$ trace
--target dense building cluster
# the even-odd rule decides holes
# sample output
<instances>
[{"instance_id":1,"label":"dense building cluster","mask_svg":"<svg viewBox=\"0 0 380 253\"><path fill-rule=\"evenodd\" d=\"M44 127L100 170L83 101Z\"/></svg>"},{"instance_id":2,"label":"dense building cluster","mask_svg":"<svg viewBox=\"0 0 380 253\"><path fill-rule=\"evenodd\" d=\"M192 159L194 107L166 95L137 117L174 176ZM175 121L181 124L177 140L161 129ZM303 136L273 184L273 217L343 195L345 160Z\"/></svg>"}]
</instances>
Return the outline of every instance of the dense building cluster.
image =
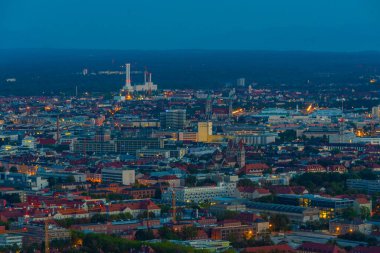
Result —
<instances>
[{"instance_id":1,"label":"dense building cluster","mask_svg":"<svg viewBox=\"0 0 380 253\"><path fill-rule=\"evenodd\" d=\"M29 249L61 250L66 247L81 247L84 242L70 231L78 232L81 236L92 234L114 235L131 240L155 242L169 239L172 243L218 252L234 248L246 252L378 252L380 208L378 173L380 169L380 138L378 127L380 115L380 105L372 108L355 108L356 93L347 92L329 97L300 90L284 91L257 88L253 85L245 85L245 80L240 78L235 86L212 90L159 90L151 81L151 76L146 74L145 86L133 89L127 75L125 88L113 97L100 94L86 94L82 96L24 97L0 97L0 247L15 247ZM155 252L154 248L144 246L135 252ZM372 92L366 99L373 102L379 99Z\"/></svg>"}]
</instances>

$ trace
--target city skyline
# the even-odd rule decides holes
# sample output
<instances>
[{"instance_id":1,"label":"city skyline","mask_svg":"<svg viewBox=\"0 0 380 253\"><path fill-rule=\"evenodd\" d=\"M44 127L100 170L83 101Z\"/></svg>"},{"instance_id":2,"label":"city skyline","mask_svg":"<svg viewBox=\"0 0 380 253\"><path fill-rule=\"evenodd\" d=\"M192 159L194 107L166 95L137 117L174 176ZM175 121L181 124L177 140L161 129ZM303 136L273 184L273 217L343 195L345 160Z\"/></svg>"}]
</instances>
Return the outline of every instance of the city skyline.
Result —
<instances>
[{"instance_id":1,"label":"city skyline","mask_svg":"<svg viewBox=\"0 0 380 253\"><path fill-rule=\"evenodd\" d=\"M0 2L0 145L0 252L81 253L107 252L120 253L163 253L170 252L193 253L380 253L380 33L379 1L330 0L312 1L298 0L180 1L168 0L107 0L39 0L31 1L13 0Z\"/></svg>"}]
</instances>

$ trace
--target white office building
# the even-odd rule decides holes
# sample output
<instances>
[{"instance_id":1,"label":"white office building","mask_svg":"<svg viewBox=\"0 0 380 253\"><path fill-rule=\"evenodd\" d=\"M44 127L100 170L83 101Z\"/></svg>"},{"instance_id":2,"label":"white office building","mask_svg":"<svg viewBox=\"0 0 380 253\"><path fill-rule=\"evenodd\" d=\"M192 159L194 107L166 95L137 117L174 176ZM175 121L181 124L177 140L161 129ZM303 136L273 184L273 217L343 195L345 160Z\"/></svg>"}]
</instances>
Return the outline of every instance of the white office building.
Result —
<instances>
[{"instance_id":1,"label":"white office building","mask_svg":"<svg viewBox=\"0 0 380 253\"><path fill-rule=\"evenodd\" d=\"M173 201L172 200L172 193L174 189L176 198L176 202L181 203L189 203L193 202L195 203L207 201L211 201L215 198L222 197L230 197L235 196L236 190L236 182L230 182L228 183L224 182L219 184L216 186L194 187L184 187L170 188L162 194L162 200L169 202Z\"/></svg>"},{"instance_id":2,"label":"white office building","mask_svg":"<svg viewBox=\"0 0 380 253\"><path fill-rule=\"evenodd\" d=\"M34 149L36 145L36 139L32 136L26 136L22 141L22 146L30 149Z\"/></svg>"},{"instance_id":3,"label":"white office building","mask_svg":"<svg viewBox=\"0 0 380 253\"><path fill-rule=\"evenodd\" d=\"M125 168L103 168L101 173L102 177L102 182L111 183L118 183L124 185L130 185L135 183L135 171L131 169Z\"/></svg>"},{"instance_id":4,"label":"white office building","mask_svg":"<svg viewBox=\"0 0 380 253\"><path fill-rule=\"evenodd\" d=\"M257 146L261 145L265 145L276 142L275 141L277 136L278 136L277 133L259 133L255 134L239 134L235 136L236 141L239 142L241 139L245 144L249 145L253 145Z\"/></svg>"},{"instance_id":5,"label":"white office building","mask_svg":"<svg viewBox=\"0 0 380 253\"><path fill-rule=\"evenodd\" d=\"M14 234L0 234L0 247L7 247L11 246L16 245L20 248L22 248L22 240L23 236Z\"/></svg>"}]
</instances>

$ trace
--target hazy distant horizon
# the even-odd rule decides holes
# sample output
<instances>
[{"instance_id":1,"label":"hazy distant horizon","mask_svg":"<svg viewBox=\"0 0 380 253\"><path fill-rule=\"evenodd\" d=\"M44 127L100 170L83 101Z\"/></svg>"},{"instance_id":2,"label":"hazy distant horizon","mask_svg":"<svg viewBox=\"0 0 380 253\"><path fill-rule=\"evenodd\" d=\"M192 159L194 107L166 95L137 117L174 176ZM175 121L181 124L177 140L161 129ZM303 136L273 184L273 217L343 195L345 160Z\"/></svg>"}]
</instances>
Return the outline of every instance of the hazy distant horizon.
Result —
<instances>
[{"instance_id":1,"label":"hazy distant horizon","mask_svg":"<svg viewBox=\"0 0 380 253\"><path fill-rule=\"evenodd\" d=\"M324 52L302 51L269 51L247 50L107 50L38 49L30 50L25 49L19 50L0 50L0 95L40 94L46 93L67 92L72 93L77 84L80 90L105 92L118 91L125 82L125 75L98 75L99 71L111 70L116 71L123 71L124 63L131 63L132 71L143 71L145 68L152 73L152 80L162 88L213 88L236 83L236 78L246 77L247 84L256 83L264 87L278 87L285 83L288 88L302 87L310 82L316 84L327 84L334 83L338 85L368 83L371 78L379 75L380 67L380 52ZM141 75L132 76L133 83L142 79ZM11 83L5 82L9 78L16 78L17 82ZM89 76L80 75L84 69L88 69ZM314 88L308 84L307 88Z\"/></svg>"},{"instance_id":2,"label":"hazy distant horizon","mask_svg":"<svg viewBox=\"0 0 380 253\"><path fill-rule=\"evenodd\" d=\"M0 51L4 52L11 51L15 52L30 51L38 51L42 52L46 51L84 51L90 51L119 52L180 52L192 52L190 51L199 52L245 52L268 53L305 53L338 54L353 54L380 53L380 49L354 50L349 51L329 50L316 50L294 49L289 50L283 49L227 49L219 49L197 48L188 48L166 49L120 49L116 48L112 49L108 48L55 48L51 47L47 48L48 47L44 48L0 48Z\"/></svg>"}]
</instances>

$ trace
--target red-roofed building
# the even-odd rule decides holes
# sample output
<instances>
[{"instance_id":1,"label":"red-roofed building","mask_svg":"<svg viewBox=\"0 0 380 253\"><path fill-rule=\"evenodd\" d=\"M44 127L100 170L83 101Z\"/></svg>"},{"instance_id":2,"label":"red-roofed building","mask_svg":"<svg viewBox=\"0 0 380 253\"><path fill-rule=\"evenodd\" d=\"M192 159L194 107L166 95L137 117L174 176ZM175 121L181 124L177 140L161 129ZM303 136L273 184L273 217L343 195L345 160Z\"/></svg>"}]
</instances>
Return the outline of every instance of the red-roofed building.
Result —
<instances>
[{"instance_id":1,"label":"red-roofed building","mask_svg":"<svg viewBox=\"0 0 380 253\"><path fill-rule=\"evenodd\" d=\"M308 192L306 188L302 186L270 186L269 189L272 193L277 194L297 194L301 195L309 193Z\"/></svg>"},{"instance_id":2,"label":"red-roofed building","mask_svg":"<svg viewBox=\"0 0 380 253\"><path fill-rule=\"evenodd\" d=\"M297 249L297 253L346 253L346 251L345 250L340 248L336 245L330 244L325 244L310 242L303 242Z\"/></svg>"},{"instance_id":3,"label":"red-roofed building","mask_svg":"<svg viewBox=\"0 0 380 253\"><path fill-rule=\"evenodd\" d=\"M331 165L333 166L328 166L327 169L328 172L333 172L340 173L342 174L347 172L347 168L343 165Z\"/></svg>"},{"instance_id":4,"label":"red-roofed building","mask_svg":"<svg viewBox=\"0 0 380 253\"><path fill-rule=\"evenodd\" d=\"M130 196L134 199L141 199L154 198L156 191L156 189L154 188L132 188L128 189L124 189L122 193Z\"/></svg>"},{"instance_id":5,"label":"red-roofed building","mask_svg":"<svg viewBox=\"0 0 380 253\"><path fill-rule=\"evenodd\" d=\"M54 145L56 144L56 140L52 138L38 138L37 140L37 144L45 146L46 144L46 146L50 145Z\"/></svg>"},{"instance_id":6,"label":"red-roofed building","mask_svg":"<svg viewBox=\"0 0 380 253\"><path fill-rule=\"evenodd\" d=\"M301 169L305 172L308 173L327 172L326 168L321 165L317 164L310 164L312 165L308 165Z\"/></svg>"},{"instance_id":7,"label":"red-roofed building","mask_svg":"<svg viewBox=\"0 0 380 253\"><path fill-rule=\"evenodd\" d=\"M58 209L54 215L53 216L54 219L63 219L72 218L76 219L85 218L89 218L90 216L87 210L81 209Z\"/></svg>"},{"instance_id":8,"label":"red-roofed building","mask_svg":"<svg viewBox=\"0 0 380 253\"><path fill-rule=\"evenodd\" d=\"M243 238L249 239L253 237L254 235L254 227L251 225L242 224L240 221L236 220L225 220L223 221L218 223L218 226L216 227L211 228L211 239L216 240L228 240L232 236L238 240L243 240Z\"/></svg>"},{"instance_id":9,"label":"red-roofed building","mask_svg":"<svg viewBox=\"0 0 380 253\"><path fill-rule=\"evenodd\" d=\"M254 175L259 176L263 175L263 173L264 171L269 169L270 168L267 164L261 163L256 163L254 164L246 164L239 172L239 174Z\"/></svg>"},{"instance_id":10,"label":"red-roofed building","mask_svg":"<svg viewBox=\"0 0 380 253\"><path fill-rule=\"evenodd\" d=\"M348 252L351 253L379 253L380 251L380 246L367 246L369 247L362 246L359 246L355 247Z\"/></svg>"},{"instance_id":11,"label":"red-roofed building","mask_svg":"<svg viewBox=\"0 0 380 253\"><path fill-rule=\"evenodd\" d=\"M250 199L254 199L259 198L265 196L271 195L270 191L268 189L251 187L252 186L249 186L245 187L238 187L238 191L240 195L240 197Z\"/></svg>"},{"instance_id":12,"label":"red-roofed building","mask_svg":"<svg viewBox=\"0 0 380 253\"><path fill-rule=\"evenodd\" d=\"M155 203L150 200L141 200L137 201L133 201L125 203L119 203L111 204L107 206L102 205L91 208L89 208L90 215L98 213L105 214L111 214L109 215L124 213L129 213L135 218L139 215L144 213L148 211L155 214L155 216L159 216L161 211L161 210Z\"/></svg>"},{"instance_id":13,"label":"red-roofed building","mask_svg":"<svg viewBox=\"0 0 380 253\"><path fill-rule=\"evenodd\" d=\"M295 250L288 245L286 244L283 244L279 245L265 246L253 247L249 247L242 250L242 253L275 253L296 253L296 250Z\"/></svg>"}]
</instances>

